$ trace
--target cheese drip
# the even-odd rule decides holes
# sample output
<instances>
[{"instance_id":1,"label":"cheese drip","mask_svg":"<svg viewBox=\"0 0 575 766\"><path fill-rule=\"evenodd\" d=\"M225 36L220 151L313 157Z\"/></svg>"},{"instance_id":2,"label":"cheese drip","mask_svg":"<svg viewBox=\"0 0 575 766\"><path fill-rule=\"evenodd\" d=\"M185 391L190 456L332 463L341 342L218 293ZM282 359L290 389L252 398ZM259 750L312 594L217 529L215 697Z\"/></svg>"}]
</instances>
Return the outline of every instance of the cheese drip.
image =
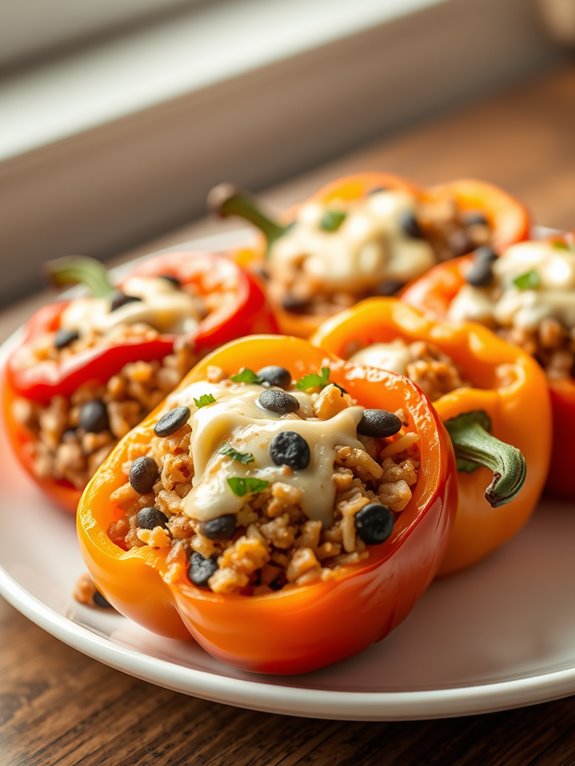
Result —
<instances>
[{"instance_id":1,"label":"cheese drip","mask_svg":"<svg viewBox=\"0 0 575 766\"><path fill-rule=\"evenodd\" d=\"M548 318L556 319L569 329L575 327L575 251L556 247L546 242L526 242L516 244L507 249L493 265L494 281L490 287L478 288L468 285L463 286L450 306L449 313L450 318L458 321L465 320L479 321L488 324L530 330L535 330L542 320ZM529 272L534 272L537 284L534 289L522 289L513 281Z\"/></svg>"},{"instance_id":2,"label":"cheese drip","mask_svg":"<svg viewBox=\"0 0 575 766\"><path fill-rule=\"evenodd\" d=\"M331 209L318 203L310 203L302 207L293 226L274 243L270 251L270 271L279 273L301 262L304 274L329 289L350 292L366 290L387 279L405 282L418 276L433 266L436 260L431 246L425 240L413 238L406 234L401 225L402 216L415 211L415 198L404 191L382 191L370 195L361 200L338 208L334 203L333 209L341 209L347 215L335 233L324 231L320 225L323 216Z\"/></svg>"},{"instance_id":3,"label":"cheese drip","mask_svg":"<svg viewBox=\"0 0 575 766\"><path fill-rule=\"evenodd\" d=\"M394 372L401 375L405 375L408 365L412 360L410 349L404 340L400 339L395 340L387 343L380 342L369 345L354 354L350 357L350 361L355 363L387 370Z\"/></svg>"},{"instance_id":4,"label":"cheese drip","mask_svg":"<svg viewBox=\"0 0 575 766\"><path fill-rule=\"evenodd\" d=\"M191 490L184 500L184 512L195 520L205 521L224 515L238 513L249 498L236 496L226 480L232 477L254 477L271 482L281 481L302 490L302 511L311 520L320 520L326 527L331 524L334 512L335 486L332 479L334 463L334 448L339 445L364 448L357 436L357 426L363 415L363 407L352 406L343 410L328 420L321 420L313 416L312 399L309 394L297 391L290 392L300 401L299 413L280 416L261 407L257 401L263 390L262 386L251 385L196 382L170 399L170 405L187 405L192 412L189 422L192 429L191 450L194 473ZM273 437L283 431L293 431L301 435L309 445L311 456L310 465L305 470L295 470L274 464L270 456L269 449ZM254 461L246 465L218 452L224 444L229 444L239 452L253 454ZM198 409L193 402L203 394L212 394L217 402Z\"/></svg>"},{"instance_id":5,"label":"cheese drip","mask_svg":"<svg viewBox=\"0 0 575 766\"><path fill-rule=\"evenodd\" d=\"M195 330L202 315L202 303L200 299L180 289L168 280L158 277L132 277L123 284L122 291L127 295L137 297L142 300L125 304L111 312L110 299L89 297L74 300L63 312L60 327L77 330L83 334L95 332L104 334L119 325L134 324L146 324L163 333L191 333Z\"/></svg>"}]
</instances>

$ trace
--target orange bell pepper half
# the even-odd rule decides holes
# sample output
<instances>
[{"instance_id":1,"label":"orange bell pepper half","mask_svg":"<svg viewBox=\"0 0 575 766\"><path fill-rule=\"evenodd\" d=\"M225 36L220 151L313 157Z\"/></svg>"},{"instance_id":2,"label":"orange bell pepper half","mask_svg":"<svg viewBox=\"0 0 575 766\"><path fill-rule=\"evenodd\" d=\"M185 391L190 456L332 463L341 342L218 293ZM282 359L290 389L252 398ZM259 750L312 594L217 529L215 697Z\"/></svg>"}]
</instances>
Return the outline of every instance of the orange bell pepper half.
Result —
<instances>
[{"instance_id":1,"label":"orange bell pepper half","mask_svg":"<svg viewBox=\"0 0 575 766\"><path fill-rule=\"evenodd\" d=\"M196 381L205 379L208 365L216 365L230 375L245 367L256 369L281 361L295 379L329 365L330 380L344 386L365 407L404 408L411 430L419 435L421 470L409 505L397 518L392 536L382 544L371 546L369 558L355 565L340 568L332 579L299 586L289 586L268 595L217 594L195 586L188 580L185 556L170 567L166 551L139 546L126 551L115 545L107 535L108 526L122 514L110 500L110 494L126 480L122 468L131 445L147 444L153 436L153 427L163 410L163 404L119 443L85 490L78 509L77 526L82 553L98 589L122 614L161 634L176 637L192 637L213 656L247 670L265 673L300 673L324 666L355 654L381 638L403 620L434 577L443 556L457 501L453 452L446 432L429 402L409 380L391 373L347 364L300 339L277 336L255 336L227 344L200 362L187 376L177 391Z\"/></svg>"},{"instance_id":2,"label":"orange bell pepper half","mask_svg":"<svg viewBox=\"0 0 575 766\"><path fill-rule=\"evenodd\" d=\"M460 210L479 212L484 214L492 230L493 246L498 250L529 237L530 217L524 205L500 188L483 181L472 179L461 179L424 189L397 175L387 173L371 172L348 176L334 181L319 189L306 201L326 204L337 200L347 202L359 201L377 188L407 191L423 202L454 200ZM285 219L288 223L273 219L246 193L228 184L221 184L210 191L208 205L221 217L239 216L252 223L261 233L260 241L255 248L238 250L234 257L240 265L252 269L263 266L270 246L286 232L299 206L287 212ZM272 305L282 333L308 338L329 315L288 312L276 301Z\"/></svg>"},{"instance_id":3,"label":"orange bell pepper half","mask_svg":"<svg viewBox=\"0 0 575 766\"><path fill-rule=\"evenodd\" d=\"M524 484L511 480L511 491L504 497L489 495L490 503L484 494L494 474L502 469L495 464L491 465L489 455L476 461L483 466L472 472L458 472L459 496L458 512L439 574L447 574L471 565L502 545L522 528L533 512L544 485L548 467L551 441L551 413L545 378L540 368L529 355L502 340L480 325L470 324L457 325L428 318L420 311L397 300L381 298L367 300L327 321L310 340L327 351L346 359L359 342L361 347L402 339L407 342L424 341L438 348L455 362L468 386L450 391L432 404L453 435L456 457L468 457L458 446L459 435L448 426L464 413L485 413L496 439L487 434L485 447L488 453L513 445L524 455L527 471ZM501 504L506 503L502 509L490 507ZM452 269L456 262L445 264Z\"/></svg>"},{"instance_id":4,"label":"orange bell pepper half","mask_svg":"<svg viewBox=\"0 0 575 766\"><path fill-rule=\"evenodd\" d=\"M557 380L546 378L551 400L553 434L550 464L545 488L550 494L567 499L575 499L575 453L573 449L573 434L575 430L575 379L565 379ZM465 256L436 266L425 275L408 286L402 294L402 300L438 318L447 318L451 302L466 283L466 275L472 264L471 256ZM553 236L553 240L562 239L573 243L574 234L567 234L561 237Z\"/></svg>"}]
</instances>

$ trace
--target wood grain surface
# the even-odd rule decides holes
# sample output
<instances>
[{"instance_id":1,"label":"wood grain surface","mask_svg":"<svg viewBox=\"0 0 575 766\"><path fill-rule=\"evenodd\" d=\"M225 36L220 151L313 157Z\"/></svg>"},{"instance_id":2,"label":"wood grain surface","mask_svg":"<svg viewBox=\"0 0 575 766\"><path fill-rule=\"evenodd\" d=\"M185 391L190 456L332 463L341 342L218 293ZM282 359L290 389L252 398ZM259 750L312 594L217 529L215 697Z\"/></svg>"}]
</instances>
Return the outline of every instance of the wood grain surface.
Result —
<instances>
[{"instance_id":1,"label":"wood grain surface","mask_svg":"<svg viewBox=\"0 0 575 766\"><path fill-rule=\"evenodd\" d=\"M344 723L261 714L197 700L151 686L95 662L53 639L0 600L0 766L57 766L114 764L275 766L315 765L352 766L374 764L444 766L568 766L575 763L575 697L504 713L435 721L399 723ZM338 174L367 169L384 169L401 173L425 184L462 176L477 176L500 184L525 200L540 223L564 228L575 227L575 65L531 83L395 137L382 137L380 142L298 178L267 194L268 201L281 207L300 198L320 184ZM160 241L146 244L137 254L222 229L218 222L206 220L169 234ZM0 315L0 334L5 337L45 297L37 296Z\"/></svg>"}]
</instances>

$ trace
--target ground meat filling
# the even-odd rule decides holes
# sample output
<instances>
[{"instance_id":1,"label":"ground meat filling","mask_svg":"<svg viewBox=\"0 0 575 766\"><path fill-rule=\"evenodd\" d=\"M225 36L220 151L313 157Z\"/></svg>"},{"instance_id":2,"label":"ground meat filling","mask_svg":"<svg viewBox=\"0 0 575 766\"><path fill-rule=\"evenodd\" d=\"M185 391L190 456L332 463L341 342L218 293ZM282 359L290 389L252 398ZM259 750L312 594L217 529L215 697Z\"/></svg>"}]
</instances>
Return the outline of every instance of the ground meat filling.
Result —
<instances>
[{"instance_id":1,"label":"ground meat filling","mask_svg":"<svg viewBox=\"0 0 575 766\"><path fill-rule=\"evenodd\" d=\"M395 519L408 505L420 471L417 435L409 429L402 413L363 409L346 393L328 381L329 369L307 381L313 388L298 388L284 368L265 368L259 372L244 371L228 380L220 369L210 367L207 379L178 394L177 404L155 426L156 433L145 453L134 451L125 467L126 482L110 496L122 514L107 530L112 541L125 549L146 545L170 550L169 560L184 560L188 577L194 585L219 593L258 595L331 577L341 567L358 563L369 556L369 546L384 542L392 532ZM282 371L282 386L270 385L269 376L272 369ZM151 488L140 482L141 475L157 477Z\"/></svg>"},{"instance_id":2,"label":"ground meat filling","mask_svg":"<svg viewBox=\"0 0 575 766\"><path fill-rule=\"evenodd\" d=\"M551 379L572 379L575 374L575 246L562 240L551 242L527 242L513 245L498 258L485 259L479 251L466 277L467 283L462 287L450 306L449 314L452 319L477 321L489 327L506 340L520 347L536 359Z\"/></svg>"},{"instance_id":3,"label":"ground meat filling","mask_svg":"<svg viewBox=\"0 0 575 766\"><path fill-rule=\"evenodd\" d=\"M270 296L286 310L295 313L318 315L333 314L367 297L395 295L407 282L420 276L437 263L471 251L491 242L491 225L481 213L461 211L453 200L421 202L405 191L375 189L365 199L351 203L334 201L327 206L312 202L302 207L292 227L271 246L266 269Z\"/></svg>"},{"instance_id":4,"label":"ground meat filling","mask_svg":"<svg viewBox=\"0 0 575 766\"><path fill-rule=\"evenodd\" d=\"M358 348L359 344L354 342L349 345L346 356L351 361L393 371L406 376L420 387L432 402L457 389L468 385L463 377L459 368L453 360L434 345L423 341L407 342L401 339L397 339L391 342L372 344L363 348Z\"/></svg>"},{"instance_id":5,"label":"ground meat filling","mask_svg":"<svg viewBox=\"0 0 575 766\"><path fill-rule=\"evenodd\" d=\"M53 397L48 405L43 405L21 398L14 400L13 412L16 419L26 430L30 438L28 444L36 475L40 478L49 478L68 482L77 489L82 489L118 440L124 436L172 391L198 359L189 345L182 344L178 350L159 361L130 363L126 365L104 385L87 383L78 388L70 398L59 396Z\"/></svg>"}]
</instances>

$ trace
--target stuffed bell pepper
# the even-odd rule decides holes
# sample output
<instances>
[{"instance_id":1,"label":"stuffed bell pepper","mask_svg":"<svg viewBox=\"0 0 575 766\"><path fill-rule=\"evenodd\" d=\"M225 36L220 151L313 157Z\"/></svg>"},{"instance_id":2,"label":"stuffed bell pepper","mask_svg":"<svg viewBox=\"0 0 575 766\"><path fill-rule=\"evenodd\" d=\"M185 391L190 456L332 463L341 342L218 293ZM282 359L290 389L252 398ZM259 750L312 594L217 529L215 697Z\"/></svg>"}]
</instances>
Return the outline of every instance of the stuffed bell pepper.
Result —
<instances>
[{"instance_id":1,"label":"stuffed bell pepper","mask_svg":"<svg viewBox=\"0 0 575 766\"><path fill-rule=\"evenodd\" d=\"M299 673L324 666L352 655L383 637L403 619L433 578L443 556L456 506L456 477L450 440L432 406L412 382L395 374L342 362L300 339L277 336L258 336L229 343L201 361L168 399L118 444L89 484L79 504L77 523L82 552L97 588L118 611L162 635L195 638L211 655L247 670L270 673Z\"/></svg>"},{"instance_id":2,"label":"stuffed bell pepper","mask_svg":"<svg viewBox=\"0 0 575 766\"><path fill-rule=\"evenodd\" d=\"M437 267L406 291L404 299L430 313L456 321L472 320L481 323L531 355L545 372L551 396L553 427L553 445L547 487L551 493L568 498L575 498L575 455L572 444L572 436L575 429L575 241L572 235L565 234L539 241L524 242L508 247L498 259L480 250L471 258L467 257Z\"/></svg>"},{"instance_id":3,"label":"stuffed bell pepper","mask_svg":"<svg viewBox=\"0 0 575 766\"><path fill-rule=\"evenodd\" d=\"M458 465L459 502L457 516L440 572L446 574L475 563L511 538L529 520L543 488L548 467L551 441L551 420L549 399L544 375L529 355L502 340L480 325L435 321L397 299L368 299L326 322L311 340L327 351L354 362L391 370L406 375L426 393L452 437Z\"/></svg>"},{"instance_id":4,"label":"stuffed bell pepper","mask_svg":"<svg viewBox=\"0 0 575 766\"><path fill-rule=\"evenodd\" d=\"M282 332L307 338L324 319L367 297L395 295L407 283L425 273L437 263L469 252L482 245L499 249L528 236L529 221L525 208L501 189L477 180L460 180L423 190L397 176L377 172L342 178L321 189L283 221L272 219L250 196L225 183L211 190L209 205L222 217L239 216L253 223L263 235L260 247L236 254L240 263L257 267L264 279Z\"/></svg>"},{"instance_id":5,"label":"stuffed bell pepper","mask_svg":"<svg viewBox=\"0 0 575 766\"><path fill-rule=\"evenodd\" d=\"M63 258L48 265L51 278L58 285L83 283L91 293L42 307L27 323L21 343L8 358L3 381L5 416L11 442L23 466L49 496L73 512L85 484L115 443L166 397L201 356L230 339L254 332L275 332L275 322L257 281L226 257L211 253L166 253L140 263L116 286L100 262L86 258Z\"/></svg>"}]
</instances>

